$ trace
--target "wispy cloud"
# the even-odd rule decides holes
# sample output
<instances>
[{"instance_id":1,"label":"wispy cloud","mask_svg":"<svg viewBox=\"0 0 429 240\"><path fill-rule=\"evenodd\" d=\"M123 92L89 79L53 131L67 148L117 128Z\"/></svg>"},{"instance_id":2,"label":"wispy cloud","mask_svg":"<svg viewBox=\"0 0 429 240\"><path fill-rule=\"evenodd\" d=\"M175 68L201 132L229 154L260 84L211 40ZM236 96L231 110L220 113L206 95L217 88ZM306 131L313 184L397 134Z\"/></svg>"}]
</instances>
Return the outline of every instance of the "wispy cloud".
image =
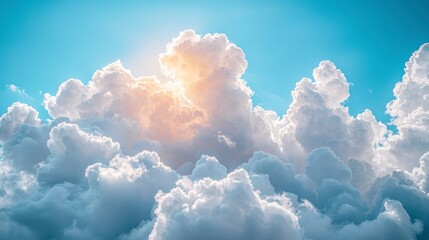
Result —
<instances>
[{"instance_id":1,"label":"wispy cloud","mask_svg":"<svg viewBox=\"0 0 429 240\"><path fill-rule=\"evenodd\" d=\"M30 96L26 93L25 89L21 88L18 86L14 84L6 84L5 87L10 91L14 93L28 97Z\"/></svg>"}]
</instances>

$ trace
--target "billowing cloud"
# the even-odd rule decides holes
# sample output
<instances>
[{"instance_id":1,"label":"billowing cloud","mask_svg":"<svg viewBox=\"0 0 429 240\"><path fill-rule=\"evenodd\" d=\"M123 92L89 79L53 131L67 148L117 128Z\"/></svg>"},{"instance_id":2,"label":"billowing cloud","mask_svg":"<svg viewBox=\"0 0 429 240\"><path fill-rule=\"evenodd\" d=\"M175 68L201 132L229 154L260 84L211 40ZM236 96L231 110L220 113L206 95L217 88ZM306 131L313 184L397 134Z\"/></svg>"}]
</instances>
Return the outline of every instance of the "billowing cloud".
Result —
<instances>
[{"instance_id":1,"label":"billowing cloud","mask_svg":"<svg viewBox=\"0 0 429 240\"><path fill-rule=\"evenodd\" d=\"M61 84L55 94L45 94L44 106L52 118L45 122L39 119L37 111L28 105L15 102L0 118L0 239L306 239L427 239L429 235L429 169L429 44L422 45L407 62L404 76L394 89L395 99L386 105L397 131L389 131L384 123L378 121L369 109L352 117L344 103L350 95L348 82L344 74L331 61L323 61L313 70L313 79L303 77L292 92L292 102L284 116L252 104L253 92L242 78L247 66L244 52L223 34L198 35L190 29L173 38L159 58L165 80L146 76L136 77L118 61L98 70L87 83L77 79L70 79Z\"/></svg>"},{"instance_id":2,"label":"billowing cloud","mask_svg":"<svg viewBox=\"0 0 429 240\"><path fill-rule=\"evenodd\" d=\"M177 183L178 187L165 194L161 194L157 196L158 207L155 211L156 219L153 230L148 239L286 239L300 239L302 234L296 214L291 206L289 198L281 197L270 199L262 199L253 190L249 177L244 170L236 170L220 181L214 181L208 178L193 183L185 179Z\"/></svg>"},{"instance_id":3,"label":"billowing cloud","mask_svg":"<svg viewBox=\"0 0 429 240\"><path fill-rule=\"evenodd\" d=\"M368 121L372 116L370 111L365 112L366 119L360 115L356 118L349 115L348 109L341 104L349 97L348 84L342 72L330 61L323 61L313 72L315 81L305 78L298 82L292 93L293 101L288 110L286 115L283 120L285 124L282 129L281 139L283 143L283 151L287 154L288 152L300 154L293 157L297 166L302 169L304 165L303 159L315 148L328 147L343 161L351 159L355 159L367 161L371 161L375 154L373 147L373 143L376 131L372 128L378 128L379 126Z\"/></svg>"},{"instance_id":4,"label":"billowing cloud","mask_svg":"<svg viewBox=\"0 0 429 240\"><path fill-rule=\"evenodd\" d=\"M60 123L50 131L50 138L46 143L51 154L47 158L47 159L39 164L37 175L40 181L52 184L64 182L68 182L75 183L79 181L84 177L85 169L90 165L94 163L105 163L119 153L119 144L104 136L98 136L87 133L79 129L77 125L66 123Z\"/></svg>"},{"instance_id":5,"label":"billowing cloud","mask_svg":"<svg viewBox=\"0 0 429 240\"><path fill-rule=\"evenodd\" d=\"M387 111L393 118L393 122L398 129L398 133L389 138L381 152L385 162L390 162L399 168L404 169L409 171L418 166L420 157L429 150L429 59L429 42L421 46L410 58L406 64L405 73L401 82L397 83L393 91L396 98L387 105Z\"/></svg>"},{"instance_id":6,"label":"billowing cloud","mask_svg":"<svg viewBox=\"0 0 429 240\"><path fill-rule=\"evenodd\" d=\"M340 182L346 182L350 181L351 177L351 171L347 165L342 161L328 148L319 148L312 151L308 157L306 166L305 167L305 171L306 175L310 177L314 181L319 185L323 179L334 179Z\"/></svg>"},{"instance_id":7,"label":"billowing cloud","mask_svg":"<svg viewBox=\"0 0 429 240\"><path fill-rule=\"evenodd\" d=\"M204 155L195 163L195 166L192 171L191 175L190 175L192 179L201 179L205 178L218 179L223 179L227 174L227 169L222 165L219 162L216 158L210 156Z\"/></svg>"},{"instance_id":8,"label":"billowing cloud","mask_svg":"<svg viewBox=\"0 0 429 240\"><path fill-rule=\"evenodd\" d=\"M85 122L90 125L98 127L104 133L121 142L125 150L131 149L136 141L146 138L156 141L174 142L182 139L188 139L194 135L197 127L204 123L203 114L198 108L186 103L183 96L175 92L173 86L160 83L157 79L149 77L136 78L117 61L96 72L90 82L86 85L75 79L71 79L63 83L55 96L46 95L44 104L52 117L66 117L75 122Z\"/></svg>"},{"instance_id":9,"label":"billowing cloud","mask_svg":"<svg viewBox=\"0 0 429 240\"><path fill-rule=\"evenodd\" d=\"M41 120L38 117L38 112L33 108L27 105L20 103L15 103L8 108L8 112L4 114L0 117L0 144L2 144L2 160L13 166L18 170L23 170L31 172L35 172L35 165L44 160L48 156L49 152L47 145L47 141L49 137L49 130L58 121L53 121L49 124L42 124Z\"/></svg>"},{"instance_id":10,"label":"billowing cloud","mask_svg":"<svg viewBox=\"0 0 429 240\"><path fill-rule=\"evenodd\" d=\"M400 202L387 199L384 203L382 210L374 219L365 221L360 224L350 224L339 226L333 225L331 219L319 213L311 208L302 208L301 225L307 230L305 233L305 237L309 239L354 239L358 240L365 239L415 239L417 234L421 233L422 227L421 222L412 222L409 216L402 206Z\"/></svg>"},{"instance_id":11,"label":"billowing cloud","mask_svg":"<svg viewBox=\"0 0 429 240\"><path fill-rule=\"evenodd\" d=\"M0 117L0 141L3 143L10 139L11 137L23 127L28 126L38 126L41 124L41 120L38 117L38 112L33 108L21 103L17 102L8 108L8 111Z\"/></svg>"},{"instance_id":12,"label":"billowing cloud","mask_svg":"<svg viewBox=\"0 0 429 240\"><path fill-rule=\"evenodd\" d=\"M8 207L19 201L28 197L37 190L38 186L38 182L34 175L28 173L24 171L17 171L3 159L0 163L0 207L3 208Z\"/></svg>"}]
</instances>

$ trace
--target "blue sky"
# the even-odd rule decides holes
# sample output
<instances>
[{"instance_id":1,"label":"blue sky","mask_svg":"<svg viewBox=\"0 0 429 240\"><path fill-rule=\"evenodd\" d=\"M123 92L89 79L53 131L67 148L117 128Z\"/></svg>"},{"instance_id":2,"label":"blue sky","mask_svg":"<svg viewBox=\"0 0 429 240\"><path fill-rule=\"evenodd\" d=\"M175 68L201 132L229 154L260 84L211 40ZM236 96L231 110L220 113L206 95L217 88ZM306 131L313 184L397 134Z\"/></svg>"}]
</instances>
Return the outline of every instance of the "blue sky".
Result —
<instances>
[{"instance_id":1,"label":"blue sky","mask_svg":"<svg viewBox=\"0 0 429 240\"><path fill-rule=\"evenodd\" d=\"M312 70L321 60L330 59L341 69L352 84L350 97L346 104L353 116L369 107L379 119L387 123L389 119L384 113L386 103L393 98L392 90L396 82L401 80L404 64L413 52L423 43L429 41L429 13L429 1L418 0L404 1L341 1L330 0L326 1L234 1L198 2L182 1L180 5L162 1L4 1L0 2L0 111L4 113L7 107L16 101L28 103L40 111L43 118L48 116L41 105L44 92L55 93L60 83L69 78L77 78L87 83L94 71L119 58L136 75L159 74L157 55L163 51L167 43L182 30L192 28L201 34L218 32L226 33L229 39L243 49L249 64L244 78L255 92L254 102L283 115L291 100L290 92L301 77L311 77ZM25 94L10 91L11 83L25 90Z\"/></svg>"}]
</instances>

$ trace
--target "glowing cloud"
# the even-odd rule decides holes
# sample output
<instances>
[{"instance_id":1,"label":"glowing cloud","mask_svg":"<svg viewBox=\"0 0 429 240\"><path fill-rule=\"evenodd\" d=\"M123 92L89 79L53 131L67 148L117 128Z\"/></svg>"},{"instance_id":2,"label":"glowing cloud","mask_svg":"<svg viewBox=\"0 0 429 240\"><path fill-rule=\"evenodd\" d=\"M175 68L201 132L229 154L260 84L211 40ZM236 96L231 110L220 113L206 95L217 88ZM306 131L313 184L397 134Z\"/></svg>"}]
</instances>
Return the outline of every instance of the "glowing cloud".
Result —
<instances>
[{"instance_id":1,"label":"glowing cloud","mask_svg":"<svg viewBox=\"0 0 429 240\"><path fill-rule=\"evenodd\" d=\"M52 118L47 122L40 121L36 109L21 103L14 103L0 118L0 236L5 239L283 239L429 239L428 155L429 150L429 44L422 45L407 62L404 77L394 90L395 99L387 104L387 110L399 132L393 133L368 110L354 117L343 104L350 96L348 83L343 73L331 61L323 61L313 70L313 79L301 78L292 92L292 102L284 116L252 104L252 91L242 78L247 66L244 53L223 34L198 35L192 30L186 30L173 39L159 57L161 68L168 80L162 81L154 77L136 77L118 61L96 71L88 84L76 79L70 79L61 84L55 94L46 94L43 104Z\"/></svg>"}]
</instances>

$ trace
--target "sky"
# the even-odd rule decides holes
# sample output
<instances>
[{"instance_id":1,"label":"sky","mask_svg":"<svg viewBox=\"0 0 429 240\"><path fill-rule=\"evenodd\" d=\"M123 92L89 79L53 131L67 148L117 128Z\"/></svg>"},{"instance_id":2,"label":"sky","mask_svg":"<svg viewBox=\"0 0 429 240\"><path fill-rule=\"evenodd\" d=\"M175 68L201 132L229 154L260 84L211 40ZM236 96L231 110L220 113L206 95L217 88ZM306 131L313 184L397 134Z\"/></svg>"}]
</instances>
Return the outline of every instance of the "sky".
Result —
<instances>
[{"instance_id":1,"label":"sky","mask_svg":"<svg viewBox=\"0 0 429 240\"><path fill-rule=\"evenodd\" d=\"M44 92L54 93L60 83L70 78L76 78L85 82L89 81L94 71L118 58L136 75L160 75L157 56L174 35L186 29L194 29L200 33L226 33L229 39L244 50L249 64L243 77L255 92L253 99L255 103L283 115L291 101L290 92L301 78L311 76L312 70L320 61L330 59L341 69L352 84L351 95L346 104L354 116L367 108L371 109L379 120L389 123L390 119L385 113L385 105L393 99L392 89L401 79L405 62L414 51L429 38L427 27L429 23L428 2L420 0L404 1L329 1L271 1L257 2L229 1L203 2L183 1L179 4L163 1L51 1L30 2L26 1L5 1L1 3L0 26L1 30L0 47L0 79L1 109L3 113L14 100L28 103L40 111L44 119L48 117L41 104ZM24 90L25 94L9 91L12 84Z\"/></svg>"},{"instance_id":2,"label":"sky","mask_svg":"<svg viewBox=\"0 0 429 240\"><path fill-rule=\"evenodd\" d=\"M33 2L15 1L0 3L0 195L0 239L129 240L293 239L300 240L429 239L429 47L427 1L362 1L354 3L342 1L222 2L192 2L90 1L45 1Z\"/></svg>"}]
</instances>

